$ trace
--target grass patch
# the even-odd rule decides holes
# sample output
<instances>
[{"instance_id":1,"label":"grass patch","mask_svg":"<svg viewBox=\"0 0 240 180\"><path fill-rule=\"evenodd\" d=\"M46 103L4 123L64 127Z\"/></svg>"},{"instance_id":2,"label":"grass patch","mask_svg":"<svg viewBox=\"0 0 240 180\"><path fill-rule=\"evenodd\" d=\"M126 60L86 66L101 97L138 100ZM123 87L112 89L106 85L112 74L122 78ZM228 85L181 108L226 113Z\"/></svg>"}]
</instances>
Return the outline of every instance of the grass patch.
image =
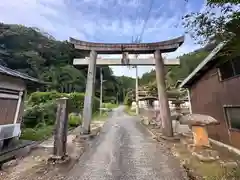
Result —
<instances>
[{"instance_id":1,"label":"grass patch","mask_svg":"<svg viewBox=\"0 0 240 180\"><path fill-rule=\"evenodd\" d=\"M21 134L20 139L36 141L40 141L45 140L49 138L53 135L54 127L54 125L47 125L43 123L42 124L38 124L38 125L32 128L26 128L26 127L22 129L22 133ZM73 113L71 113L69 114L68 123L68 129L70 130L82 124L82 119L77 115ZM108 116L108 112L102 112L101 116L99 111L98 111L93 114L93 120L98 121L105 121Z\"/></svg>"},{"instance_id":2,"label":"grass patch","mask_svg":"<svg viewBox=\"0 0 240 180\"><path fill-rule=\"evenodd\" d=\"M200 179L207 180L218 180L222 179L227 180L231 180L240 179L240 166L235 168L225 167L222 166L219 161L207 162L203 162L199 161L196 157L192 156L190 152L187 149L187 147L180 143L176 143L173 149L175 155L177 153L178 160L179 159L185 161L184 165L186 169L189 169L192 175L193 176L194 176L196 180ZM232 161L229 158L228 161ZM221 159L221 155L220 153L220 157Z\"/></svg>"},{"instance_id":3,"label":"grass patch","mask_svg":"<svg viewBox=\"0 0 240 180\"><path fill-rule=\"evenodd\" d=\"M97 121L101 120L102 121L106 120L106 119L108 116L108 112L105 111L104 110L100 116L100 112L98 111L94 113L93 116L93 121Z\"/></svg>"},{"instance_id":4,"label":"grass patch","mask_svg":"<svg viewBox=\"0 0 240 180\"><path fill-rule=\"evenodd\" d=\"M227 150L226 148L211 144L212 148L213 151L217 151L220 159L212 162L202 162L195 156L193 156L190 150L188 150L187 144L192 144L192 139L190 138L181 137L181 142L172 142L166 141L168 147L171 147L172 154L179 160L185 169L187 173L190 180L240 180L240 156ZM155 136L159 136L160 129L157 129L152 126L154 125L148 125L147 127Z\"/></svg>"},{"instance_id":5,"label":"grass patch","mask_svg":"<svg viewBox=\"0 0 240 180\"><path fill-rule=\"evenodd\" d=\"M53 124L48 126L44 126L35 128L28 128L22 129L22 132L20 138L21 139L29 140L38 141L44 140L52 136L54 128Z\"/></svg>"},{"instance_id":6,"label":"grass patch","mask_svg":"<svg viewBox=\"0 0 240 180\"><path fill-rule=\"evenodd\" d=\"M129 106L125 106L125 111L128 115L132 116L136 116L136 111L135 110L131 110L131 107Z\"/></svg>"},{"instance_id":7,"label":"grass patch","mask_svg":"<svg viewBox=\"0 0 240 180\"><path fill-rule=\"evenodd\" d=\"M54 127L54 125L53 124L49 125L43 123L39 123L38 125L32 128L28 127L22 128L22 132L20 138L20 139L36 141L41 141L47 139L53 135ZM69 114L68 123L68 130L72 130L73 128L77 127L82 124L81 118L77 115L73 114L75 113L71 113Z\"/></svg>"},{"instance_id":8,"label":"grass patch","mask_svg":"<svg viewBox=\"0 0 240 180\"><path fill-rule=\"evenodd\" d=\"M116 104L108 103L103 103L103 108L113 109L118 107L120 105Z\"/></svg>"}]
</instances>

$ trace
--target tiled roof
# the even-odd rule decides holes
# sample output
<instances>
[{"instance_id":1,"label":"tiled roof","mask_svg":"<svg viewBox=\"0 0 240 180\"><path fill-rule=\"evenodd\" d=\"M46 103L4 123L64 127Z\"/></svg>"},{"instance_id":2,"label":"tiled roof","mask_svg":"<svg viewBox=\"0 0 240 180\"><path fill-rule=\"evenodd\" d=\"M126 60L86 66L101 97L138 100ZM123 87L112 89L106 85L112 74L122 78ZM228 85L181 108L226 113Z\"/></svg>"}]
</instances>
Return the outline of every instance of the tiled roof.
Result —
<instances>
[{"instance_id":1,"label":"tiled roof","mask_svg":"<svg viewBox=\"0 0 240 180\"><path fill-rule=\"evenodd\" d=\"M0 65L0 74L4 74L10 76L19 78L25 80L34 82L39 83L44 83L42 82L38 79L32 77L26 74L19 72L15 70L13 70L11 69Z\"/></svg>"}]
</instances>

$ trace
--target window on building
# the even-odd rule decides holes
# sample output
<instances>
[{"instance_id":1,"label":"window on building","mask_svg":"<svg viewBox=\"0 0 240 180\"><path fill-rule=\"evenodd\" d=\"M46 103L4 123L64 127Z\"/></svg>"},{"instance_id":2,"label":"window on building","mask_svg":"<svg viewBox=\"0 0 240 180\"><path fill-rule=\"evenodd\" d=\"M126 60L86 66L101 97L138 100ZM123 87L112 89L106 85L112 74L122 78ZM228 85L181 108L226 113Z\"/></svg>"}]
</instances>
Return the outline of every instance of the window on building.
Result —
<instances>
[{"instance_id":1,"label":"window on building","mask_svg":"<svg viewBox=\"0 0 240 180\"><path fill-rule=\"evenodd\" d=\"M221 80L224 80L234 76L234 72L233 70L231 61L228 61L222 64L221 65L219 68L221 75Z\"/></svg>"},{"instance_id":2,"label":"window on building","mask_svg":"<svg viewBox=\"0 0 240 180\"><path fill-rule=\"evenodd\" d=\"M235 70L236 75L239 75L240 73L240 57L236 58L233 60L233 66Z\"/></svg>"},{"instance_id":3,"label":"window on building","mask_svg":"<svg viewBox=\"0 0 240 180\"><path fill-rule=\"evenodd\" d=\"M224 80L235 76L240 75L240 57L237 57L231 60L229 60L219 66L220 73L221 77L221 80Z\"/></svg>"},{"instance_id":4,"label":"window on building","mask_svg":"<svg viewBox=\"0 0 240 180\"><path fill-rule=\"evenodd\" d=\"M229 126L230 129L235 129L240 130L240 107L225 107L226 116Z\"/></svg>"}]
</instances>

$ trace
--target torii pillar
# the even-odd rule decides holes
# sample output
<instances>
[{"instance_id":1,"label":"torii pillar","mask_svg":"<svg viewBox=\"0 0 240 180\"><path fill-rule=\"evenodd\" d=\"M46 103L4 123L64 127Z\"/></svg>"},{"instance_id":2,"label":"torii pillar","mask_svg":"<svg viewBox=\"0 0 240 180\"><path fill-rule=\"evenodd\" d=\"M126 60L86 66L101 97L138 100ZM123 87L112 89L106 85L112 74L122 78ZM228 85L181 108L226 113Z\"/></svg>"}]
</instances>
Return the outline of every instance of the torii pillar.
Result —
<instances>
[{"instance_id":1,"label":"torii pillar","mask_svg":"<svg viewBox=\"0 0 240 180\"><path fill-rule=\"evenodd\" d=\"M163 59L161 54L160 50L156 50L154 53L155 61L156 65L155 63L156 76L158 93L159 104L160 112L160 116L162 124L163 135L170 137L174 136L173 135L172 123L171 119L170 110L168 102L168 99L166 91L165 76L165 71Z\"/></svg>"},{"instance_id":2,"label":"torii pillar","mask_svg":"<svg viewBox=\"0 0 240 180\"><path fill-rule=\"evenodd\" d=\"M97 52L93 50L91 50L89 60L89 64L87 78L87 82L85 92L84 104L83 115L82 133L85 134L89 134L90 132L90 126L92 118L93 96L94 97L95 92L95 88L96 70L96 66Z\"/></svg>"}]
</instances>

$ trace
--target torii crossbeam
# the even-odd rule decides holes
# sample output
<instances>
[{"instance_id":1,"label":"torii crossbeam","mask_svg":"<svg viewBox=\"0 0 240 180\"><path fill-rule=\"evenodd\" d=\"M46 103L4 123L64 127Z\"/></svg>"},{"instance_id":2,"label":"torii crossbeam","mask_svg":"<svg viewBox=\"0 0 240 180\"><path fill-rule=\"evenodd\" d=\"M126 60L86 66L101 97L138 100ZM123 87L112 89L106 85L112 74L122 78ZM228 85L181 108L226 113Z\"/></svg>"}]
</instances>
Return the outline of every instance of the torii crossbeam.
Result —
<instances>
[{"instance_id":1,"label":"torii crossbeam","mask_svg":"<svg viewBox=\"0 0 240 180\"><path fill-rule=\"evenodd\" d=\"M177 38L166 41L150 43L113 43L96 43L83 41L70 38L70 43L72 43L76 49L80 50L83 58L89 56L88 61L88 72L86 90L84 102L83 119L83 133L87 135L90 131L90 125L92 117L92 99L94 94L94 90L96 71L96 64L109 65L114 62L110 59L108 63L102 61L97 59L97 54L123 54L123 58L114 64L123 65L130 65L130 63L136 65L136 61L134 61L126 57L126 53L137 54L154 54L155 63L156 71L156 77L158 89L158 96L160 107L161 117L163 130L163 134L170 137L173 136L172 124L170 116L170 112L167 95L165 90L166 88L165 82L165 78L164 61L162 57L162 53L166 53L175 51L179 47L183 44L184 40L184 36L182 36ZM74 60L74 65L86 65L86 60L83 60L82 63L76 63L77 61L80 62L80 60ZM141 65L147 65L147 62L143 62L145 63ZM153 64L153 62L149 62L149 64Z\"/></svg>"},{"instance_id":2,"label":"torii crossbeam","mask_svg":"<svg viewBox=\"0 0 240 180\"><path fill-rule=\"evenodd\" d=\"M155 62L155 58L151 57L147 58L130 58L128 63L126 64L122 63L120 58L97 58L96 63L97 66L137 66L135 65L142 66L152 66L156 64ZM85 57L87 58L75 58L73 61L73 65L76 66L80 66L89 65L89 57ZM167 66L180 65L180 60L178 59L164 59L164 65Z\"/></svg>"}]
</instances>

